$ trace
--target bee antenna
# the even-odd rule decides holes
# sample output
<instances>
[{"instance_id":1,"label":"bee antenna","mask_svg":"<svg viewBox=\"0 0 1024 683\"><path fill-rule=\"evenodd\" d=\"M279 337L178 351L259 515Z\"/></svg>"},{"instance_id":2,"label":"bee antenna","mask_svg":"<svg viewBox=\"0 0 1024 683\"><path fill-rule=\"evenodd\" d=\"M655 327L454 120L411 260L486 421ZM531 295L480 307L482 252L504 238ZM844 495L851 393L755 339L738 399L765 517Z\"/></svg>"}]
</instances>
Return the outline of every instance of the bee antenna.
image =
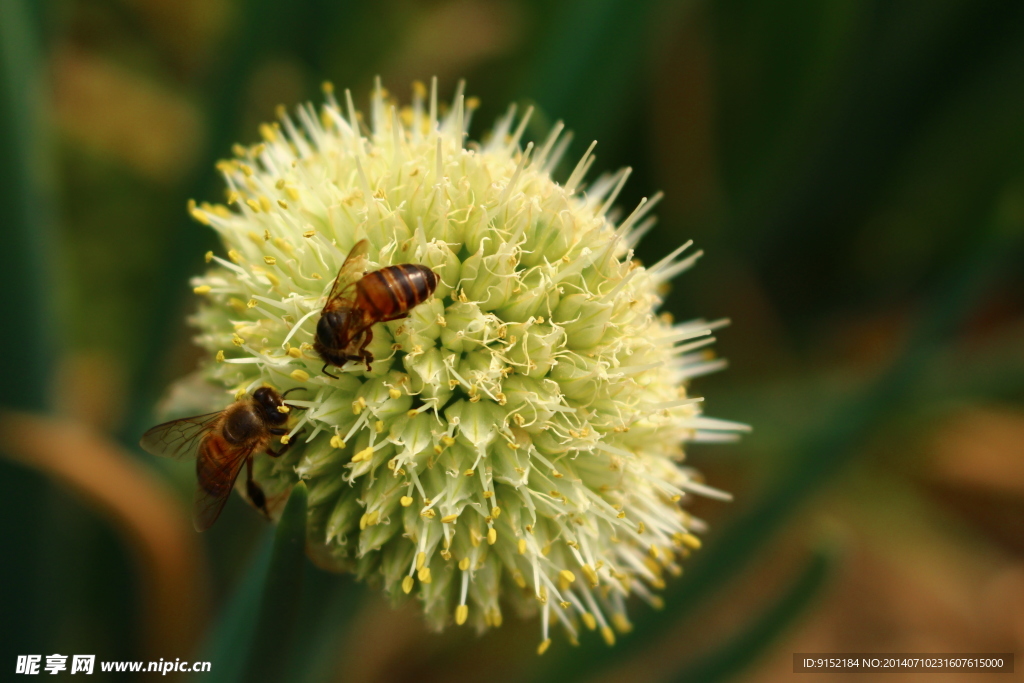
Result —
<instances>
[{"instance_id":1,"label":"bee antenna","mask_svg":"<svg viewBox=\"0 0 1024 683\"><path fill-rule=\"evenodd\" d=\"M282 398L286 398L289 394L297 390L301 390L305 391L307 387L303 387L299 386L300 387L294 387L286 391L282 394Z\"/></svg>"}]
</instances>

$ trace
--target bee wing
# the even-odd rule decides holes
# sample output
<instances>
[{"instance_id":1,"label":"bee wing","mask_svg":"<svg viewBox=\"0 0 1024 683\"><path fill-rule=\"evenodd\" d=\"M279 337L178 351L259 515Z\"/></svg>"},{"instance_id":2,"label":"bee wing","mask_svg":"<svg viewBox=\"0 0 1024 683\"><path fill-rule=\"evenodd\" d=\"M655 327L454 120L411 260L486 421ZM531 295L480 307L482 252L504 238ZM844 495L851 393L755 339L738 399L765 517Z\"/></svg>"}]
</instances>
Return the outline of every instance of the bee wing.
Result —
<instances>
[{"instance_id":1,"label":"bee wing","mask_svg":"<svg viewBox=\"0 0 1024 683\"><path fill-rule=\"evenodd\" d=\"M234 483L240 473L242 466L254 451L254 446L237 448L225 458L218 462L205 453L199 453L208 467L213 465L221 471L213 476L219 485L216 492L208 490L200 480L197 484L193 504L193 523L196 530L201 532L209 528L217 519L230 496L234 488ZM202 448L209 442L204 441Z\"/></svg>"},{"instance_id":2,"label":"bee wing","mask_svg":"<svg viewBox=\"0 0 1024 683\"><path fill-rule=\"evenodd\" d=\"M326 301L323 311L327 311L335 301L348 299L351 295L350 290L361 277L365 269L365 258L369 245L368 240L362 239L354 245L339 270Z\"/></svg>"},{"instance_id":3,"label":"bee wing","mask_svg":"<svg viewBox=\"0 0 1024 683\"><path fill-rule=\"evenodd\" d=\"M151 455L180 458L195 454L198 449L203 437L212 430L224 411L217 412L170 421L156 426L145 432L140 441L140 446Z\"/></svg>"}]
</instances>

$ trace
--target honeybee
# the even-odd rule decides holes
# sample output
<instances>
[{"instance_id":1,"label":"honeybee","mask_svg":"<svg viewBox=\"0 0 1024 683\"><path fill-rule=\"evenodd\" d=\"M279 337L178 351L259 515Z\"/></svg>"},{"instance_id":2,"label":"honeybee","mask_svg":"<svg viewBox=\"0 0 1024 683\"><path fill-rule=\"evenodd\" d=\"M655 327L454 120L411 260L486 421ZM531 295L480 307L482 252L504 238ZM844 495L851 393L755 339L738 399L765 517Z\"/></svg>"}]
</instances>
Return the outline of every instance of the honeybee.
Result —
<instances>
[{"instance_id":1,"label":"honeybee","mask_svg":"<svg viewBox=\"0 0 1024 683\"><path fill-rule=\"evenodd\" d=\"M197 485L193 508L193 522L197 532L211 527L222 511L244 462L246 469L246 488L251 502L266 514L266 495L252 477L253 457L262 451L273 457L279 457L289 448L290 442L274 452L270 447L272 437L286 435L289 408L303 409L298 406L287 406L283 399L291 390L282 395L270 387L262 387L221 411L167 422L149 429L140 440L141 448L154 455L179 458L196 455Z\"/></svg>"},{"instance_id":2,"label":"honeybee","mask_svg":"<svg viewBox=\"0 0 1024 683\"><path fill-rule=\"evenodd\" d=\"M407 317L409 310L428 299L434 293L439 281L438 275L428 267L415 264L401 264L389 266L363 275L368 241L364 239L355 244L342 265L331 289L317 325L314 349L325 362L322 372L331 377L338 378L327 371L328 366L342 367L348 360L363 361L369 371L373 356L366 348L373 338L372 325Z\"/></svg>"}]
</instances>

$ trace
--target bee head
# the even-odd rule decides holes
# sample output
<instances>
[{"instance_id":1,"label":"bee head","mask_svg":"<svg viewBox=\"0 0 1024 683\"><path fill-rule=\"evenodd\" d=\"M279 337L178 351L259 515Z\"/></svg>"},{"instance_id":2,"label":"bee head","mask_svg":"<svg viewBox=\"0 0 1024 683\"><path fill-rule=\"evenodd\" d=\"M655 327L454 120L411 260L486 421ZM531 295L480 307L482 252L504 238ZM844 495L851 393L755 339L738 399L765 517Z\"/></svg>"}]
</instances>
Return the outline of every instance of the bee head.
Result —
<instances>
[{"instance_id":1,"label":"bee head","mask_svg":"<svg viewBox=\"0 0 1024 683\"><path fill-rule=\"evenodd\" d=\"M287 421L287 414L277 409L285 404L280 394L270 387L262 387L253 392L253 399L263 412L266 420L271 423L277 424L281 424Z\"/></svg>"},{"instance_id":2,"label":"bee head","mask_svg":"<svg viewBox=\"0 0 1024 683\"><path fill-rule=\"evenodd\" d=\"M341 309L324 313L320 318L317 325L316 338L321 345L329 349L338 348L340 345L338 341L346 328L349 317L349 311L346 309Z\"/></svg>"}]
</instances>

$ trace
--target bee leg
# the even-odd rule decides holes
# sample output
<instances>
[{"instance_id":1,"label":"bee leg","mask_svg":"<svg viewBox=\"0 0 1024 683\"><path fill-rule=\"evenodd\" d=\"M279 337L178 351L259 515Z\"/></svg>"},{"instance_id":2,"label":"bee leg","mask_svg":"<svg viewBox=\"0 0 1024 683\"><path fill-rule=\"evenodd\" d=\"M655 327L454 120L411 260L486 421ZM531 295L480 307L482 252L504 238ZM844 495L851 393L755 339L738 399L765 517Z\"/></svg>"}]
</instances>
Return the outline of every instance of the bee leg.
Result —
<instances>
[{"instance_id":1,"label":"bee leg","mask_svg":"<svg viewBox=\"0 0 1024 683\"><path fill-rule=\"evenodd\" d=\"M291 439L286 443L285 443L276 451L274 451L268 447L265 452L272 457L277 458L283 455L292 446L296 439L300 437L304 432L300 431Z\"/></svg>"},{"instance_id":2,"label":"bee leg","mask_svg":"<svg viewBox=\"0 0 1024 683\"><path fill-rule=\"evenodd\" d=\"M267 514L266 503L266 498L262 489L254 480L252 474L253 459L250 455L246 461L246 465L247 477L246 481L247 495L252 503L265 514Z\"/></svg>"},{"instance_id":3,"label":"bee leg","mask_svg":"<svg viewBox=\"0 0 1024 683\"><path fill-rule=\"evenodd\" d=\"M378 322L387 322L391 321L404 319L409 317L409 311L401 314L386 318Z\"/></svg>"},{"instance_id":4,"label":"bee leg","mask_svg":"<svg viewBox=\"0 0 1024 683\"><path fill-rule=\"evenodd\" d=\"M340 378L336 375L332 374L328 371L329 364L325 363L321 371L324 374L330 377L335 379L339 379Z\"/></svg>"},{"instance_id":5,"label":"bee leg","mask_svg":"<svg viewBox=\"0 0 1024 683\"><path fill-rule=\"evenodd\" d=\"M366 370L370 371L373 358L372 354L366 350L366 348L373 338L373 334L372 329L367 329L363 340L358 349L358 357L362 359L366 366Z\"/></svg>"}]
</instances>

